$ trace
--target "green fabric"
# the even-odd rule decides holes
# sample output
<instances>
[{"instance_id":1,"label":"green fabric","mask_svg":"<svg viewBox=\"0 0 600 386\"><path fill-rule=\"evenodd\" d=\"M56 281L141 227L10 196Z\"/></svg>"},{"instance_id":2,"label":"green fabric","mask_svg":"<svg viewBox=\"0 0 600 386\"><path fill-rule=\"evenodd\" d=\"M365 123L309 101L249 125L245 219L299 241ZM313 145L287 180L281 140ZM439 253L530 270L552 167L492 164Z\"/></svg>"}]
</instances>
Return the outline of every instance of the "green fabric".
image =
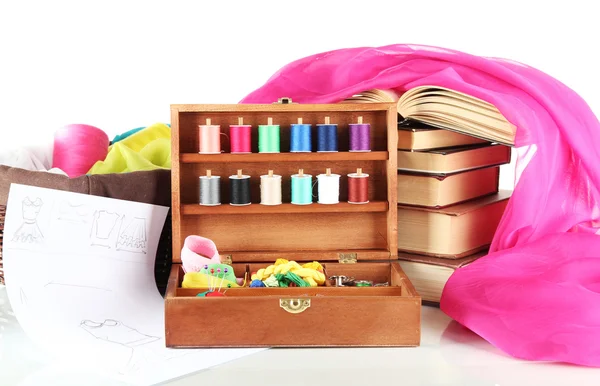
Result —
<instances>
[{"instance_id":1,"label":"green fabric","mask_svg":"<svg viewBox=\"0 0 600 386\"><path fill-rule=\"evenodd\" d=\"M111 144L114 144L125 139L126 138L132 135L145 128L146 127L140 127L125 132L121 134L116 135L111 142Z\"/></svg>"},{"instance_id":2,"label":"green fabric","mask_svg":"<svg viewBox=\"0 0 600 386\"><path fill-rule=\"evenodd\" d=\"M171 152L170 127L162 123L158 123L147 127L110 146L105 160L96 162L87 174L100 174L123 173L138 171L145 171L159 169L171 169Z\"/></svg>"},{"instance_id":3,"label":"green fabric","mask_svg":"<svg viewBox=\"0 0 600 386\"><path fill-rule=\"evenodd\" d=\"M293 282L294 283L299 287L310 287L310 284L305 281L299 276L291 272L289 272L284 275L285 274L276 274L275 277L277 278L280 287L289 287L289 283Z\"/></svg>"}]
</instances>

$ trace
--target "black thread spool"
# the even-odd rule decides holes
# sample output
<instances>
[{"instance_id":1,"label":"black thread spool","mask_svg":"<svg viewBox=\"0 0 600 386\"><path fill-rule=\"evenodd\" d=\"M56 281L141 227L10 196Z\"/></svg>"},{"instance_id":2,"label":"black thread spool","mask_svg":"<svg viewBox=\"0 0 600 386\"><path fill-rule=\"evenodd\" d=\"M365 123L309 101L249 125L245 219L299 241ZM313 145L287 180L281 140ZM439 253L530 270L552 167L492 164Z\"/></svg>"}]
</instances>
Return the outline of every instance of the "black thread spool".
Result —
<instances>
[{"instance_id":1,"label":"black thread spool","mask_svg":"<svg viewBox=\"0 0 600 386\"><path fill-rule=\"evenodd\" d=\"M242 170L238 170L237 175L230 176L230 205L237 206L243 206L251 204L250 188L250 176L242 174Z\"/></svg>"}]
</instances>

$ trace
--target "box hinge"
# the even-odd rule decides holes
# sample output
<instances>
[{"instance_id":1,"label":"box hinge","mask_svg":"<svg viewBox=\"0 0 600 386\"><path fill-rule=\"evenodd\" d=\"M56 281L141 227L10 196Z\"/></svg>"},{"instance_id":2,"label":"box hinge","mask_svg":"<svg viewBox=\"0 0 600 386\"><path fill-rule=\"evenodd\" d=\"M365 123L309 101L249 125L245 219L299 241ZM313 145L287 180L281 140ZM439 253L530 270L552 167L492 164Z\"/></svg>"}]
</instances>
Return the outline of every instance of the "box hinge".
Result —
<instances>
[{"instance_id":1,"label":"box hinge","mask_svg":"<svg viewBox=\"0 0 600 386\"><path fill-rule=\"evenodd\" d=\"M339 253L338 257L339 259L339 263L346 264L353 264L357 262L357 253Z\"/></svg>"},{"instance_id":2,"label":"box hinge","mask_svg":"<svg viewBox=\"0 0 600 386\"><path fill-rule=\"evenodd\" d=\"M285 97L281 97L283 98L278 98L278 101L276 102L273 103L275 104L291 104L293 103L291 98Z\"/></svg>"},{"instance_id":3,"label":"box hinge","mask_svg":"<svg viewBox=\"0 0 600 386\"><path fill-rule=\"evenodd\" d=\"M220 260L222 264L231 265L232 263L232 255L228 254L230 255L220 255Z\"/></svg>"}]
</instances>

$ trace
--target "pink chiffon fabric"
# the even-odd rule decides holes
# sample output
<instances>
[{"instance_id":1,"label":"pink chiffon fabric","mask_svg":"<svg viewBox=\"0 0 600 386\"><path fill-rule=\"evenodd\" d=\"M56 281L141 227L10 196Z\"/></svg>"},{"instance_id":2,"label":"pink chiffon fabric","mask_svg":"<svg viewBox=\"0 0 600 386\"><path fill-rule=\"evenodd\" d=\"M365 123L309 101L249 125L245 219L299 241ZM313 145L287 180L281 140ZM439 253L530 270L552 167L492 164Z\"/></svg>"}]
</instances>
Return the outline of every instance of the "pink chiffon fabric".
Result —
<instances>
[{"instance_id":1,"label":"pink chiffon fabric","mask_svg":"<svg viewBox=\"0 0 600 386\"><path fill-rule=\"evenodd\" d=\"M600 123L584 100L568 87L545 73L523 64L503 59L480 57L444 48L415 45L392 45L381 47L366 47L343 49L313 55L290 63L275 73L264 85L243 98L242 103L271 103L284 96L300 103L336 103L356 93L373 88L392 89L401 92L420 85L439 85L470 94L494 104L517 128L515 146L517 155L515 189L495 235L488 255L453 274L443 291L440 308L448 315L508 354L521 359L564 362L589 366L600 366L600 212L598 203L600 182Z\"/></svg>"}]
</instances>

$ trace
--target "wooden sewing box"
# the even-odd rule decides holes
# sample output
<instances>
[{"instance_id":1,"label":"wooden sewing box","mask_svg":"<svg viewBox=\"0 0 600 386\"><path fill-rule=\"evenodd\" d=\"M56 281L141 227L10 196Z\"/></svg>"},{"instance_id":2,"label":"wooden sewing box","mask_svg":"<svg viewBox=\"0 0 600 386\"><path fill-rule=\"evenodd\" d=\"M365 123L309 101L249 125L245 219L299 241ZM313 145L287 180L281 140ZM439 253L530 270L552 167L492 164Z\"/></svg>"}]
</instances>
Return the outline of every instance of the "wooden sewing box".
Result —
<instances>
[{"instance_id":1,"label":"wooden sewing box","mask_svg":"<svg viewBox=\"0 0 600 386\"><path fill-rule=\"evenodd\" d=\"M193 105L171 105L172 145L172 202L173 264L165 297L166 347L288 347L419 346L420 340L421 298L397 262L397 112L394 103L350 104L299 104L280 102L271 104ZM187 235L199 235L215 241L222 263L232 265L238 278L272 264L279 258L304 262L318 261L324 266L327 277L339 275L380 283L387 282L389 286L357 287L338 287L328 281L324 287L228 288L223 297L196 297L205 290L182 288L183 272L179 255ZM340 204L326 205L320 204L294 205L290 203L290 176L302 169L316 181L316 176L325 172L327 167L340 176ZM252 125L252 154L231 154L228 140L221 135L222 154L199 154L199 127L209 118L213 125L220 125L222 133L229 135L229 126L238 124L240 116L244 124ZM290 153L290 125L299 119L313 126L313 143L316 139L316 125L325 121L325 117L338 126L339 152L317 153L315 144L311 153ZM240 169L251 178L251 206L229 206L229 177ZM208 171L221 177L222 204L218 206L199 206L199 177ZM269 171L282 176L283 205L270 206L260 205L260 177ZM358 168L369 175L368 204L351 204L347 202L347 174L356 172ZM268 118L280 127L281 153L257 153L258 125L267 124ZM371 152L349 152L348 124L357 123L358 117L371 125Z\"/></svg>"}]
</instances>

